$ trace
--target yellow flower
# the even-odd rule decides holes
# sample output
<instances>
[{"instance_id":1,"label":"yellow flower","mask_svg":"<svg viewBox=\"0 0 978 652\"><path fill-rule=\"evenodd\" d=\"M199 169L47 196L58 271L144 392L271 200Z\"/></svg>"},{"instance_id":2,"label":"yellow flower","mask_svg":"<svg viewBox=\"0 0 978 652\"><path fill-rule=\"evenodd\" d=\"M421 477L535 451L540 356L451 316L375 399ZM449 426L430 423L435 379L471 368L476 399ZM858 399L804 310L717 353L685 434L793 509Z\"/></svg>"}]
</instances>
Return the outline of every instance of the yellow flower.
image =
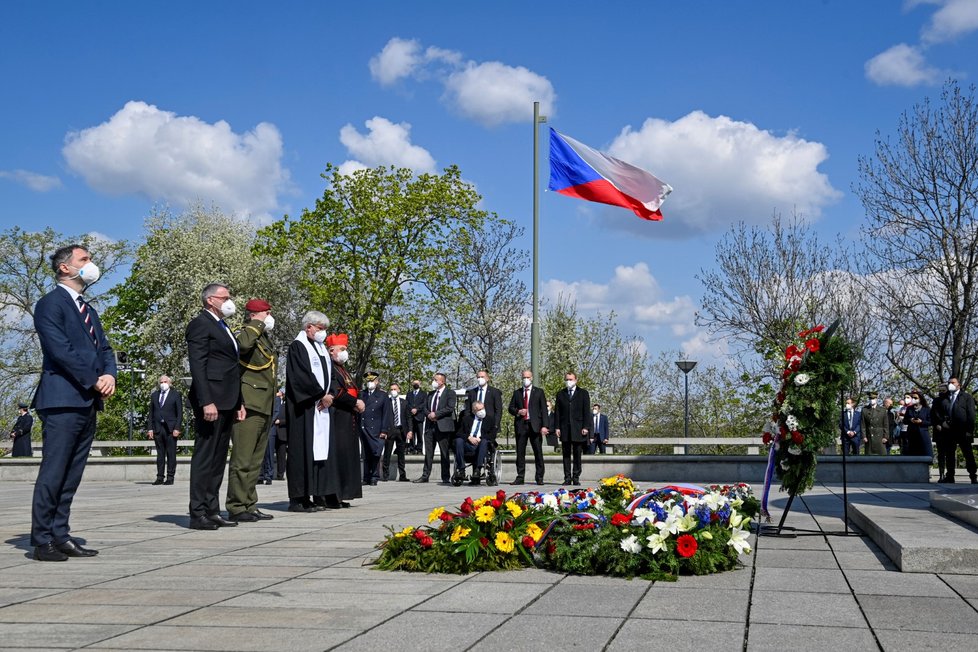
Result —
<instances>
[{"instance_id":1,"label":"yellow flower","mask_svg":"<svg viewBox=\"0 0 978 652\"><path fill-rule=\"evenodd\" d=\"M395 538L401 538L406 537L412 534L415 528L409 526L404 528L403 530L395 534Z\"/></svg>"},{"instance_id":2,"label":"yellow flower","mask_svg":"<svg viewBox=\"0 0 978 652\"><path fill-rule=\"evenodd\" d=\"M509 553L513 551L515 546L515 540L507 532L498 532L495 537L495 546L502 552Z\"/></svg>"},{"instance_id":3,"label":"yellow flower","mask_svg":"<svg viewBox=\"0 0 978 652\"><path fill-rule=\"evenodd\" d=\"M476 517L477 521L485 523L491 521L495 515L495 510L492 506L484 505L476 510Z\"/></svg>"},{"instance_id":4,"label":"yellow flower","mask_svg":"<svg viewBox=\"0 0 978 652\"><path fill-rule=\"evenodd\" d=\"M496 496L484 496L474 501L474 507L477 509L491 502Z\"/></svg>"},{"instance_id":5,"label":"yellow flower","mask_svg":"<svg viewBox=\"0 0 978 652\"><path fill-rule=\"evenodd\" d=\"M543 531L538 525L534 523L530 523L527 527L527 535L534 539L534 541L539 542L543 535Z\"/></svg>"},{"instance_id":6,"label":"yellow flower","mask_svg":"<svg viewBox=\"0 0 978 652\"><path fill-rule=\"evenodd\" d=\"M439 519L439 518L445 511L444 507L439 507L432 510L428 517L428 522L433 523Z\"/></svg>"},{"instance_id":7,"label":"yellow flower","mask_svg":"<svg viewBox=\"0 0 978 652\"><path fill-rule=\"evenodd\" d=\"M472 529L460 526L456 526L452 533L450 538L452 542L456 542L456 543L469 534Z\"/></svg>"},{"instance_id":8,"label":"yellow flower","mask_svg":"<svg viewBox=\"0 0 978 652\"><path fill-rule=\"evenodd\" d=\"M523 512L523 509L517 504L511 501L507 501L505 505L506 508L514 518L518 518Z\"/></svg>"}]
</instances>

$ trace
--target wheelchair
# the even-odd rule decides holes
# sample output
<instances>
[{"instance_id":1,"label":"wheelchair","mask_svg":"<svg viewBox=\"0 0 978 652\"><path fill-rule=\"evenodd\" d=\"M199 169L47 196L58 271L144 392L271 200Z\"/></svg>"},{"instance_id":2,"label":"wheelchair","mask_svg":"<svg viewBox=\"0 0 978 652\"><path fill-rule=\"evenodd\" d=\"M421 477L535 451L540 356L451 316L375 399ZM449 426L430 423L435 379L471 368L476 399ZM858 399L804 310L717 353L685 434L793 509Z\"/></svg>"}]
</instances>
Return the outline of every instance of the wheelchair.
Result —
<instances>
[{"instance_id":1,"label":"wheelchair","mask_svg":"<svg viewBox=\"0 0 978 652\"><path fill-rule=\"evenodd\" d=\"M451 478L452 486L461 486L465 481L470 481L476 477L485 482L486 486L495 486L500 483L502 472L502 452L496 443L492 441L488 443L483 467L475 470L475 453L467 451L464 456L464 465L460 469L455 461L455 470ZM473 476L467 476L466 471L469 465L473 466Z\"/></svg>"}]
</instances>

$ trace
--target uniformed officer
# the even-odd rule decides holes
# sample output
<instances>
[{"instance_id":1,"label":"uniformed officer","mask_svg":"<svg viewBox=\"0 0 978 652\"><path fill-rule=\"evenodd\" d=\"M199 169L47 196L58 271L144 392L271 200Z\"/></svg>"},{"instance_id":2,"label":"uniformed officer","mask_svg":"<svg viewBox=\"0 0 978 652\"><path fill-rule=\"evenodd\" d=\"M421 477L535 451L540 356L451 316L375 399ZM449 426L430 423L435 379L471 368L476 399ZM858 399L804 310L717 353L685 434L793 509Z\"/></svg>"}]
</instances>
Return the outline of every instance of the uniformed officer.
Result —
<instances>
[{"instance_id":1,"label":"uniformed officer","mask_svg":"<svg viewBox=\"0 0 978 652\"><path fill-rule=\"evenodd\" d=\"M237 522L250 522L273 519L272 515L257 510L257 482L267 445L276 387L276 357L268 335L275 323L270 304L263 299L251 299L245 305L245 324L235 334L239 350L239 362L241 369L241 393L246 412L245 419L234 424L232 432L232 447L229 466L226 506L230 519Z\"/></svg>"},{"instance_id":2,"label":"uniformed officer","mask_svg":"<svg viewBox=\"0 0 978 652\"><path fill-rule=\"evenodd\" d=\"M375 372L368 372L364 377L366 381L366 392L361 395L365 408L363 412L359 417L363 456L363 485L377 485L380 475L380 466L387 436L391 433L392 423L392 408L386 392L379 389L378 384L379 374Z\"/></svg>"}]
</instances>

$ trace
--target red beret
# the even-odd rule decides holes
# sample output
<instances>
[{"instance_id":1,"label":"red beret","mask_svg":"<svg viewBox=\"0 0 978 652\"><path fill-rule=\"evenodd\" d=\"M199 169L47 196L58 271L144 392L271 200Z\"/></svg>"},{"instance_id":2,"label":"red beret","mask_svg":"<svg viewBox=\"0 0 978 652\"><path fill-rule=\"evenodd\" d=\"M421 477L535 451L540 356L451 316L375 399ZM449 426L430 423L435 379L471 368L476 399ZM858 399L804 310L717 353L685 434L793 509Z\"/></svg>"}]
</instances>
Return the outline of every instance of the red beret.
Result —
<instances>
[{"instance_id":1,"label":"red beret","mask_svg":"<svg viewBox=\"0 0 978 652\"><path fill-rule=\"evenodd\" d=\"M245 310L251 312L261 312L270 310L271 306L266 300L254 298L248 301L245 306Z\"/></svg>"},{"instance_id":2,"label":"red beret","mask_svg":"<svg viewBox=\"0 0 978 652\"><path fill-rule=\"evenodd\" d=\"M337 345L344 346L348 346L348 335L343 333L338 334L334 334L327 336L326 343L328 347L337 346Z\"/></svg>"}]
</instances>

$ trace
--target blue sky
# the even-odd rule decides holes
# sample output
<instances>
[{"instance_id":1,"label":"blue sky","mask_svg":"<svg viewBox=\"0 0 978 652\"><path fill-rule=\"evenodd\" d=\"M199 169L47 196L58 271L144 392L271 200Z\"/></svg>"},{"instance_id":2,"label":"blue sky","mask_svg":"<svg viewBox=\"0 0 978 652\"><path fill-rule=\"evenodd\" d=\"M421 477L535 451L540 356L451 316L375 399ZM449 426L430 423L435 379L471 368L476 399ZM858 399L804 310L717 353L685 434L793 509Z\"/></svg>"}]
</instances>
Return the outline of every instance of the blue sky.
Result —
<instances>
[{"instance_id":1,"label":"blue sky","mask_svg":"<svg viewBox=\"0 0 978 652\"><path fill-rule=\"evenodd\" d=\"M555 129L649 170L676 188L663 206L664 222L645 223L628 212L544 192L541 197L541 274L544 295L570 294L585 312L616 310L625 331L643 336L650 351L683 349L700 360L727 350L692 324L702 289L693 274L712 265L715 241L733 222L766 223L773 211L805 213L826 236L856 237L863 210L851 192L859 155L871 155L876 131L893 134L900 114L925 97L939 98L941 81L953 76L968 86L978 77L978 0L832 0L801 2L732 0L723 2L529 3L390 2L5 2L0 5L0 228L51 226L67 234L93 230L114 238L136 238L154 202L178 209L197 198L253 220L274 219L312 205L324 188L319 176L328 161L345 166L395 164L431 172L456 163L484 197L484 207L528 227L531 223L531 101L541 99ZM546 187L546 130L541 128L541 187Z\"/></svg>"}]
</instances>

